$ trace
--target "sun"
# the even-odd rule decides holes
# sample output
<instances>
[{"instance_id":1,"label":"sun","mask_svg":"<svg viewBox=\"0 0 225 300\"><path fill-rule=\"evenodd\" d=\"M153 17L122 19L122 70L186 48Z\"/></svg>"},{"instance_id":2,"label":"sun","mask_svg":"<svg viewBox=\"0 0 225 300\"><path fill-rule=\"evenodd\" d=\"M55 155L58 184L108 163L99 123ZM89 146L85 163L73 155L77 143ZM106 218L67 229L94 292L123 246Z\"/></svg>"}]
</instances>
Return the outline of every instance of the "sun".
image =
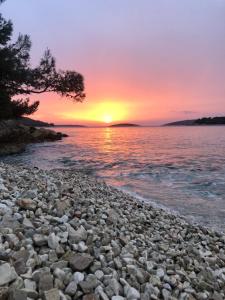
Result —
<instances>
[{"instance_id":1,"label":"sun","mask_svg":"<svg viewBox=\"0 0 225 300\"><path fill-rule=\"evenodd\" d=\"M106 123L111 123L112 121L112 116L108 114L105 114L103 117L103 121Z\"/></svg>"}]
</instances>

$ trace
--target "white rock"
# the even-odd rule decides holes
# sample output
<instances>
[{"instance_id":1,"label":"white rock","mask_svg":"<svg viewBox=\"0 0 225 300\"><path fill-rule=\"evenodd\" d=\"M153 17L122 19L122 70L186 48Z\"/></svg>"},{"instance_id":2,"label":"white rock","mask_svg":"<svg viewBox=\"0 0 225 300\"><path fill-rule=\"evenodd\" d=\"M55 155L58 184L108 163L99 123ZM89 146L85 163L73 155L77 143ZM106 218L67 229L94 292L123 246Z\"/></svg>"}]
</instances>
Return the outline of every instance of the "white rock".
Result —
<instances>
[{"instance_id":1,"label":"white rock","mask_svg":"<svg viewBox=\"0 0 225 300\"><path fill-rule=\"evenodd\" d=\"M161 268L159 268L158 270L157 268L156 275L160 278L164 277L165 273L163 269Z\"/></svg>"},{"instance_id":2,"label":"white rock","mask_svg":"<svg viewBox=\"0 0 225 300\"><path fill-rule=\"evenodd\" d=\"M82 281L84 280L84 274L80 272L75 272L73 275L73 279L76 284L77 284Z\"/></svg>"},{"instance_id":3,"label":"white rock","mask_svg":"<svg viewBox=\"0 0 225 300\"><path fill-rule=\"evenodd\" d=\"M82 241L78 243L78 251L81 252L85 252L88 248L84 242Z\"/></svg>"},{"instance_id":4,"label":"white rock","mask_svg":"<svg viewBox=\"0 0 225 300\"><path fill-rule=\"evenodd\" d=\"M52 249L56 249L59 245L59 238L54 234L56 233L51 233L48 238L48 246Z\"/></svg>"}]
</instances>

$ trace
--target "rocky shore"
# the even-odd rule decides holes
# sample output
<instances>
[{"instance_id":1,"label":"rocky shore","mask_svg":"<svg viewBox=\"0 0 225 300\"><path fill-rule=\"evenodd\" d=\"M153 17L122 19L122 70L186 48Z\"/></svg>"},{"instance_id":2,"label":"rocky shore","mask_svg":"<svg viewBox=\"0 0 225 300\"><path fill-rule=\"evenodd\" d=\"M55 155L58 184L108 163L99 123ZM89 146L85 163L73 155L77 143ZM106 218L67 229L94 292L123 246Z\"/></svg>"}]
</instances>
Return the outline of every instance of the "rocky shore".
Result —
<instances>
[{"instance_id":1,"label":"rocky shore","mask_svg":"<svg viewBox=\"0 0 225 300\"><path fill-rule=\"evenodd\" d=\"M48 141L53 141L60 140L67 135L44 128L37 128L32 126L28 126L24 125L18 121L12 120L5 121L0 121L0 156L14 154L22 152L25 150L27 144Z\"/></svg>"},{"instance_id":2,"label":"rocky shore","mask_svg":"<svg viewBox=\"0 0 225 300\"><path fill-rule=\"evenodd\" d=\"M62 300L80 299L87 300L99 299L106 300L166 299L195 300L211 299L218 300L225 299L225 236L207 229L191 225L181 218L171 215L164 211L136 201L132 197L86 175L69 171L56 170L53 172L8 165L0 163L0 299L22 300L27 299Z\"/></svg>"}]
</instances>

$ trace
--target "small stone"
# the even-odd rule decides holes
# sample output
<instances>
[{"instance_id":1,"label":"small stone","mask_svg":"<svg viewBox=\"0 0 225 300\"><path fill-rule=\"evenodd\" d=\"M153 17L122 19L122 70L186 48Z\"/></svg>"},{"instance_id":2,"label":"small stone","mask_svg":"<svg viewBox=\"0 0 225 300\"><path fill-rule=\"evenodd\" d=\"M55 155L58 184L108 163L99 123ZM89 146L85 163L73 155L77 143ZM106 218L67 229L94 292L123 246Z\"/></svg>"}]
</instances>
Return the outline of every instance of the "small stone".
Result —
<instances>
[{"instance_id":1,"label":"small stone","mask_svg":"<svg viewBox=\"0 0 225 300\"><path fill-rule=\"evenodd\" d=\"M159 278L163 278L165 274L164 270L162 268L158 268L160 269L157 269L156 274Z\"/></svg>"},{"instance_id":2,"label":"small stone","mask_svg":"<svg viewBox=\"0 0 225 300\"><path fill-rule=\"evenodd\" d=\"M57 267L54 271L54 276L61 280L62 281L63 281L66 275L64 271L58 268Z\"/></svg>"},{"instance_id":3,"label":"small stone","mask_svg":"<svg viewBox=\"0 0 225 300\"><path fill-rule=\"evenodd\" d=\"M10 264L6 263L0 266L0 286L7 284L13 281L17 278L17 274L14 268L15 267L11 267Z\"/></svg>"},{"instance_id":4,"label":"small stone","mask_svg":"<svg viewBox=\"0 0 225 300\"><path fill-rule=\"evenodd\" d=\"M112 278L109 282L109 286L113 292L115 296L116 295L119 295L121 288L122 288L119 282L114 278Z\"/></svg>"},{"instance_id":5,"label":"small stone","mask_svg":"<svg viewBox=\"0 0 225 300\"><path fill-rule=\"evenodd\" d=\"M25 291L17 289L11 289L9 293L9 300L27 300L27 293Z\"/></svg>"},{"instance_id":6,"label":"small stone","mask_svg":"<svg viewBox=\"0 0 225 300\"><path fill-rule=\"evenodd\" d=\"M36 208L36 206L37 206L35 201L28 198L24 198L26 199L21 199L17 200L16 204L20 207L27 210L32 210L33 212Z\"/></svg>"},{"instance_id":7,"label":"small stone","mask_svg":"<svg viewBox=\"0 0 225 300\"><path fill-rule=\"evenodd\" d=\"M59 290L55 288L54 289L50 289L50 290L44 292L44 300L60 300L60 297Z\"/></svg>"},{"instance_id":8,"label":"small stone","mask_svg":"<svg viewBox=\"0 0 225 300\"><path fill-rule=\"evenodd\" d=\"M16 260L13 265L18 275L25 274L27 271L26 260L25 262L22 258L17 260Z\"/></svg>"},{"instance_id":9,"label":"small stone","mask_svg":"<svg viewBox=\"0 0 225 300\"><path fill-rule=\"evenodd\" d=\"M94 292L92 291L97 287L98 283L98 281L95 275L91 274L90 274L85 281L80 282L79 284L83 292L87 294L88 293Z\"/></svg>"},{"instance_id":10,"label":"small stone","mask_svg":"<svg viewBox=\"0 0 225 300\"><path fill-rule=\"evenodd\" d=\"M95 275L99 280L103 279L104 275L104 274L101 270L97 270L95 273Z\"/></svg>"},{"instance_id":11,"label":"small stone","mask_svg":"<svg viewBox=\"0 0 225 300\"><path fill-rule=\"evenodd\" d=\"M36 290L36 282L28 279L25 279L24 281L24 285L26 289L29 289Z\"/></svg>"},{"instance_id":12,"label":"small stone","mask_svg":"<svg viewBox=\"0 0 225 300\"><path fill-rule=\"evenodd\" d=\"M47 241L46 236L45 236L41 234L34 234L33 237L34 244L39 247L43 246L47 244Z\"/></svg>"},{"instance_id":13,"label":"small stone","mask_svg":"<svg viewBox=\"0 0 225 300\"><path fill-rule=\"evenodd\" d=\"M53 278L51 274L49 273L45 273L41 275L39 281L39 291L47 291L53 289Z\"/></svg>"},{"instance_id":14,"label":"small stone","mask_svg":"<svg viewBox=\"0 0 225 300\"><path fill-rule=\"evenodd\" d=\"M69 284L66 288L65 293L71 296L74 296L77 290L77 283L74 281L70 282Z\"/></svg>"},{"instance_id":15,"label":"small stone","mask_svg":"<svg viewBox=\"0 0 225 300\"><path fill-rule=\"evenodd\" d=\"M0 299L3 300L8 300L9 292L8 287L0 287Z\"/></svg>"},{"instance_id":16,"label":"small stone","mask_svg":"<svg viewBox=\"0 0 225 300\"><path fill-rule=\"evenodd\" d=\"M84 274L79 272L75 272L73 275L73 279L76 284L77 284L82 281L84 280Z\"/></svg>"},{"instance_id":17,"label":"small stone","mask_svg":"<svg viewBox=\"0 0 225 300\"><path fill-rule=\"evenodd\" d=\"M59 261L55 262L51 265L51 267L54 271L56 268L62 269L67 267L68 265L68 261L62 260Z\"/></svg>"},{"instance_id":18,"label":"small stone","mask_svg":"<svg viewBox=\"0 0 225 300\"><path fill-rule=\"evenodd\" d=\"M24 288L20 290L24 292L25 292L28 298L37 299L39 295L38 292L32 289L28 289Z\"/></svg>"},{"instance_id":19,"label":"small stone","mask_svg":"<svg viewBox=\"0 0 225 300\"><path fill-rule=\"evenodd\" d=\"M83 300L97 300L97 299L96 295L92 294L86 294L88 295L84 295L82 299Z\"/></svg>"},{"instance_id":20,"label":"small stone","mask_svg":"<svg viewBox=\"0 0 225 300\"><path fill-rule=\"evenodd\" d=\"M0 223L0 229L3 228L7 228L16 229L21 227L20 223L18 222L16 218L15 218L10 215L6 214L7 215L4 215L1 222Z\"/></svg>"},{"instance_id":21,"label":"small stone","mask_svg":"<svg viewBox=\"0 0 225 300\"><path fill-rule=\"evenodd\" d=\"M171 294L167 289L163 289L162 291L162 295L164 300L168 300L169 299Z\"/></svg>"},{"instance_id":22,"label":"small stone","mask_svg":"<svg viewBox=\"0 0 225 300\"><path fill-rule=\"evenodd\" d=\"M79 226L81 227L79 229L75 231L74 229L70 228L69 231L69 238L71 242L71 243L75 244L73 243L79 243L81 241L86 241L87 237L87 232L83 226Z\"/></svg>"},{"instance_id":23,"label":"small stone","mask_svg":"<svg viewBox=\"0 0 225 300\"><path fill-rule=\"evenodd\" d=\"M71 268L75 271L82 271L87 269L92 263L94 259L92 256L88 255L84 255L74 254L69 260L69 264Z\"/></svg>"},{"instance_id":24,"label":"small stone","mask_svg":"<svg viewBox=\"0 0 225 300\"><path fill-rule=\"evenodd\" d=\"M78 243L78 251L81 252L85 252L88 248L84 242L82 241Z\"/></svg>"},{"instance_id":25,"label":"small stone","mask_svg":"<svg viewBox=\"0 0 225 300\"><path fill-rule=\"evenodd\" d=\"M32 223L28 218L24 218L23 221L23 226L27 228L34 228L33 224Z\"/></svg>"},{"instance_id":26,"label":"small stone","mask_svg":"<svg viewBox=\"0 0 225 300\"><path fill-rule=\"evenodd\" d=\"M126 296L127 299L129 300L133 300L140 299L140 295L139 291L134 288L130 286L126 285L124 288L124 292Z\"/></svg>"},{"instance_id":27,"label":"small stone","mask_svg":"<svg viewBox=\"0 0 225 300\"><path fill-rule=\"evenodd\" d=\"M58 247L59 243L59 238L54 234L56 233L51 233L48 238L48 246L52 249L56 249Z\"/></svg>"}]
</instances>

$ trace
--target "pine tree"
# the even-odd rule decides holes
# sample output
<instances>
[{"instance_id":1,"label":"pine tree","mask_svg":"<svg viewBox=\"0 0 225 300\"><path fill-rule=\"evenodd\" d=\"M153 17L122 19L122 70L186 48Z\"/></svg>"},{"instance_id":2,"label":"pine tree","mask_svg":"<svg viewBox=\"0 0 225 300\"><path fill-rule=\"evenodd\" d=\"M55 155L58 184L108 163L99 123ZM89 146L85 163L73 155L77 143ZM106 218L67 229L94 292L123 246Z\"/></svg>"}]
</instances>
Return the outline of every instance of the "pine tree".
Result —
<instances>
[{"instance_id":1,"label":"pine tree","mask_svg":"<svg viewBox=\"0 0 225 300\"><path fill-rule=\"evenodd\" d=\"M20 35L15 43L11 42L13 30L13 26L12 22L4 19L0 13L0 119L18 118L24 115L29 115L35 112L38 108L39 102L37 101L31 104L27 95L34 94L40 94L46 92L54 92L64 97L64 96L73 100L81 102L85 99L84 86L84 80L82 75L74 71L57 71L55 60L50 51L47 49L40 61L39 65L35 68L30 68L30 57L31 43L29 35ZM19 96L26 97L25 99L14 99ZM5 0L0 0L0 4Z\"/></svg>"}]
</instances>

